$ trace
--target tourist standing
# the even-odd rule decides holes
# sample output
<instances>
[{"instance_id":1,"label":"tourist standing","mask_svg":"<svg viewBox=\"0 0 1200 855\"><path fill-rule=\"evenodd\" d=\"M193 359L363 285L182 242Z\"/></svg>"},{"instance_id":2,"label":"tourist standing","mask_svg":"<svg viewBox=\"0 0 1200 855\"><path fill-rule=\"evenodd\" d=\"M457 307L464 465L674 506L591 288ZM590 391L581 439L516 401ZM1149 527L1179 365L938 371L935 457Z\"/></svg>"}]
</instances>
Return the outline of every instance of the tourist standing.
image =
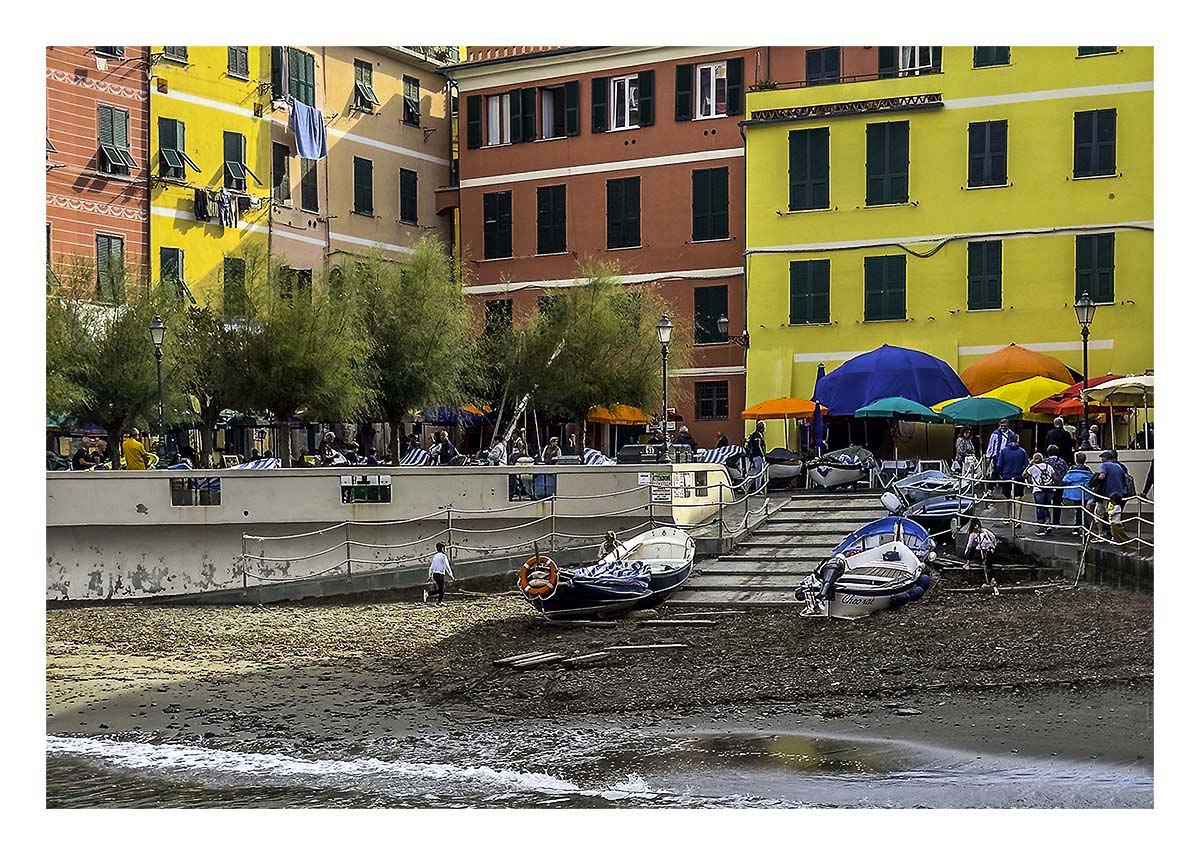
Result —
<instances>
[{"instance_id":1,"label":"tourist standing","mask_svg":"<svg viewBox=\"0 0 1200 855\"><path fill-rule=\"evenodd\" d=\"M318 448L318 457L321 465L332 465L338 453L336 449L336 434L332 431L327 431L324 435L321 443Z\"/></svg>"},{"instance_id":2,"label":"tourist standing","mask_svg":"<svg viewBox=\"0 0 1200 855\"><path fill-rule=\"evenodd\" d=\"M90 437L84 437L81 441L80 446L72 457L72 468L76 470L83 470L90 469L102 461L99 455L95 441Z\"/></svg>"},{"instance_id":3,"label":"tourist standing","mask_svg":"<svg viewBox=\"0 0 1200 855\"><path fill-rule=\"evenodd\" d=\"M124 467L128 470L147 470L147 451L140 440L140 431L136 428L132 428L124 440L122 446L122 451L125 461Z\"/></svg>"},{"instance_id":4,"label":"tourist standing","mask_svg":"<svg viewBox=\"0 0 1200 855\"><path fill-rule=\"evenodd\" d=\"M496 437L488 453L488 459L490 464L496 466L502 466L507 464L507 449L503 437Z\"/></svg>"},{"instance_id":5,"label":"tourist standing","mask_svg":"<svg viewBox=\"0 0 1200 855\"><path fill-rule=\"evenodd\" d=\"M1035 453L1032 462L1027 468L1024 474L1031 486L1035 505L1036 521L1038 526L1034 533L1042 537L1048 533L1047 525L1050 521L1050 495L1054 480L1054 473L1052 468L1046 463L1041 453Z\"/></svg>"},{"instance_id":6,"label":"tourist standing","mask_svg":"<svg viewBox=\"0 0 1200 855\"><path fill-rule=\"evenodd\" d=\"M1129 551L1136 548L1136 544L1129 543L1129 538L1124 528L1123 521L1123 515L1125 503L1125 499L1121 492L1113 491L1109 496L1106 512L1111 539L1114 543L1120 546L1123 551Z\"/></svg>"},{"instance_id":7,"label":"tourist standing","mask_svg":"<svg viewBox=\"0 0 1200 855\"><path fill-rule=\"evenodd\" d=\"M1015 527L1021 527L1019 501L1023 498L1025 491L1023 479L1030 462L1027 454L1014 435L1009 431L1009 440L999 453L996 463L997 476L1001 481L1002 494L1009 502L1009 518L1015 520Z\"/></svg>"},{"instance_id":8,"label":"tourist standing","mask_svg":"<svg viewBox=\"0 0 1200 855\"><path fill-rule=\"evenodd\" d=\"M1087 447L1093 450L1097 450L1103 448L1100 433L1100 426L1094 423L1089 427L1087 441Z\"/></svg>"},{"instance_id":9,"label":"tourist standing","mask_svg":"<svg viewBox=\"0 0 1200 855\"><path fill-rule=\"evenodd\" d=\"M511 456L514 461L518 460L523 457L528 457L528 445L525 436L525 432L522 428L514 438L511 445Z\"/></svg>"},{"instance_id":10,"label":"tourist standing","mask_svg":"<svg viewBox=\"0 0 1200 855\"><path fill-rule=\"evenodd\" d=\"M436 594L436 605L443 605L444 596L447 580L454 581L451 564L446 554L446 543L438 542L435 547L435 552L432 557L429 569L429 580ZM427 601L431 591L426 587L423 599Z\"/></svg>"},{"instance_id":11,"label":"tourist standing","mask_svg":"<svg viewBox=\"0 0 1200 855\"><path fill-rule=\"evenodd\" d=\"M765 469L765 421L758 420L753 431L747 441L745 446L747 455L751 460L752 474L756 476L751 490L758 490L762 484L762 474Z\"/></svg>"},{"instance_id":12,"label":"tourist standing","mask_svg":"<svg viewBox=\"0 0 1200 855\"><path fill-rule=\"evenodd\" d=\"M963 428L956 439L955 444L955 455L952 467L952 471L959 473L963 472L967 457L974 454L974 447L971 438L969 428Z\"/></svg>"},{"instance_id":13,"label":"tourist standing","mask_svg":"<svg viewBox=\"0 0 1200 855\"><path fill-rule=\"evenodd\" d=\"M998 462L1001 453L1011 441L1016 441L1015 434L1010 430L1007 419L1002 419L997 428L990 436L985 454L985 476L997 479L1004 477L998 474Z\"/></svg>"},{"instance_id":14,"label":"tourist standing","mask_svg":"<svg viewBox=\"0 0 1200 855\"><path fill-rule=\"evenodd\" d=\"M1083 527L1084 490L1090 482L1094 473L1086 464L1086 454L1080 451L1075 454L1075 463L1064 475L1062 481L1064 488L1062 495L1063 504L1068 508L1075 506L1075 527L1072 533L1079 534Z\"/></svg>"},{"instance_id":15,"label":"tourist standing","mask_svg":"<svg viewBox=\"0 0 1200 855\"><path fill-rule=\"evenodd\" d=\"M437 462L442 465L447 465L459 454L449 438L447 431L443 430L438 433L436 450L437 458Z\"/></svg>"},{"instance_id":16,"label":"tourist standing","mask_svg":"<svg viewBox=\"0 0 1200 855\"><path fill-rule=\"evenodd\" d=\"M561 455L561 451L557 437L552 437L547 445L543 450L542 455L542 463L547 464L555 464Z\"/></svg>"},{"instance_id":17,"label":"tourist standing","mask_svg":"<svg viewBox=\"0 0 1200 855\"><path fill-rule=\"evenodd\" d=\"M1048 454L1051 446L1056 446L1061 457L1065 459L1071 459L1074 452L1074 440L1064 427L1065 422L1061 416L1054 419L1054 427L1047 432L1045 448Z\"/></svg>"},{"instance_id":18,"label":"tourist standing","mask_svg":"<svg viewBox=\"0 0 1200 855\"><path fill-rule=\"evenodd\" d=\"M691 435L687 426L681 426L675 441L676 444L688 446L694 454L698 447L696 442Z\"/></svg>"},{"instance_id":19,"label":"tourist standing","mask_svg":"<svg viewBox=\"0 0 1200 855\"><path fill-rule=\"evenodd\" d=\"M1055 527L1059 526L1061 522L1062 494L1063 480L1069 468L1069 464L1055 444L1050 444L1047 448L1044 462L1054 471L1054 481L1051 493L1052 522Z\"/></svg>"}]
</instances>

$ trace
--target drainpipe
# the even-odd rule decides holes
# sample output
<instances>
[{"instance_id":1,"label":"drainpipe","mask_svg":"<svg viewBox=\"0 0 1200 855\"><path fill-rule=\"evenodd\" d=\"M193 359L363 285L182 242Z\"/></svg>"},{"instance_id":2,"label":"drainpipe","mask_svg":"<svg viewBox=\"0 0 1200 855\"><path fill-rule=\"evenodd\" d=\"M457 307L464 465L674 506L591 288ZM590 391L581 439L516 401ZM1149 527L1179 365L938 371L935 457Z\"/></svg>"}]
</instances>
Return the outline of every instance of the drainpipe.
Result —
<instances>
[{"instance_id":1,"label":"drainpipe","mask_svg":"<svg viewBox=\"0 0 1200 855\"><path fill-rule=\"evenodd\" d=\"M739 132L743 141L743 155L742 159L743 177L743 249L746 249L749 216L748 207L747 141L744 122L738 122ZM748 303L748 269L750 262L750 257L744 250L743 255L743 327L745 332L749 334ZM742 348L744 375L743 373L744 399L744 407L748 402L748 355L749 347ZM768 70L769 68L769 46L768 49ZM743 422L743 439L745 426Z\"/></svg>"}]
</instances>

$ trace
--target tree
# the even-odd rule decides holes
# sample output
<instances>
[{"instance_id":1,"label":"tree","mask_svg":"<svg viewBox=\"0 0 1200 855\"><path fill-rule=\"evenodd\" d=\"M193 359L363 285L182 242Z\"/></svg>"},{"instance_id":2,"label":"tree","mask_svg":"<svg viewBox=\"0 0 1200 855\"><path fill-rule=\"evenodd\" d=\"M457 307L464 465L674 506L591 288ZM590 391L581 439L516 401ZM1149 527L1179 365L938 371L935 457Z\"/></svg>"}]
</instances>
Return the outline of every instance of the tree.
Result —
<instances>
[{"instance_id":1,"label":"tree","mask_svg":"<svg viewBox=\"0 0 1200 855\"><path fill-rule=\"evenodd\" d=\"M244 326L230 321L209 306L189 306L176 314L180 359L186 364L179 379L183 390L196 398L199 404L198 418L201 424L201 466L212 467L217 426L222 410L241 406L248 393L246 362L247 336Z\"/></svg>"},{"instance_id":2,"label":"tree","mask_svg":"<svg viewBox=\"0 0 1200 855\"><path fill-rule=\"evenodd\" d=\"M244 319L239 325L244 338L242 383L237 395L247 408L270 412L281 430L282 447L278 450L284 466L292 465L290 419L303 412L317 412L353 419L365 412L369 399L367 363L371 350L351 301L331 291L329 277L308 287L300 287L294 271L279 265L270 265L263 276L245 282Z\"/></svg>"},{"instance_id":3,"label":"tree","mask_svg":"<svg viewBox=\"0 0 1200 855\"><path fill-rule=\"evenodd\" d=\"M414 246L412 253L398 262L374 256L343 268L347 293L353 293L363 331L368 343L366 366L372 393L368 414L389 425L391 457L398 458L402 419L412 410L433 405L462 403L468 393L475 349L471 317L462 292L460 276L440 241L425 237Z\"/></svg>"},{"instance_id":4,"label":"tree","mask_svg":"<svg viewBox=\"0 0 1200 855\"><path fill-rule=\"evenodd\" d=\"M659 293L647 287L633 287L620 284L613 266L589 263L583 267L583 282L544 302L535 327L538 344L532 363L541 366L537 395L538 408L575 420L577 448L582 455L586 415L593 406L627 405L648 409L661 400L661 348L654 328L669 306ZM691 363L691 324L675 323L670 353L671 364L677 368ZM548 357L561 345L561 352L552 360Z\"/></svg>"}]
</instances>

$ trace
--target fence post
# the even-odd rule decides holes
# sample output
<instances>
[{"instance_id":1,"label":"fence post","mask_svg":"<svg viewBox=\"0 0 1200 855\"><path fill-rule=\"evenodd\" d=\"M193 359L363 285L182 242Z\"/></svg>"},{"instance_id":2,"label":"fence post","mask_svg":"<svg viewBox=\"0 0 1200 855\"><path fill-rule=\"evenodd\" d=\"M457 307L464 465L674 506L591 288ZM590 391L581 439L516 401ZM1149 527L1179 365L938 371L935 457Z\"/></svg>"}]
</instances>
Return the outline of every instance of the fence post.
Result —
<instances>
[{"instance_id":1,"label":"fence post","mask_svg":"<svg viewBox=\"0 0 1200 855\"><path fill-rule=\"evenodd\" d=\"M451 551L453 547L453 517L452 519L453 507L451 503L446 509L446 536L447 552L453 556Z\"/></svg>"},{"instance_id":2,"label":"fence post","mask_svg":"<svg viewBox=\"0 0 1200 855\"><path fill-rule=\"evenodd\" d=\"M723 549L724 532L723 511L724 506L723 499L723 484L718 484L718 526L719 540L722 544L719 548Z\"/></svg>"},{"instance_id":3,"label":"fence post","mask_svg":"<svg viewBox=\"0 0 1200 855\"><path fill-rule=\"evenodd\" d=\"M242 544L240 559L239 561L243 578L243 587L245 590L248 586L246 565L247 563L246 548L246 536L243 530L241 537L241 546Z\"/></svg>"},{"instance_id":4,"label":"fence post","mask_svg":"<svg viewBox=\"0 0 1200 855\"><path fill-rule=\"evenodd\" d=\"M550 550L553 551L556 547L556 496L552 495L550 498L550 526L551 530L550 537Z\"/></svg>"},{"instance_id":5,"label":"fence post","mask_svg":"<svg viewBox=\"0 0 1200 855\"><path fill-rule=\"evenodd\" d=\"M345 536L346 558L347 575L352 576L352 564L351 549L350 530L351 526L349 520L345 524Z\"/></svg>"}]
</instances>

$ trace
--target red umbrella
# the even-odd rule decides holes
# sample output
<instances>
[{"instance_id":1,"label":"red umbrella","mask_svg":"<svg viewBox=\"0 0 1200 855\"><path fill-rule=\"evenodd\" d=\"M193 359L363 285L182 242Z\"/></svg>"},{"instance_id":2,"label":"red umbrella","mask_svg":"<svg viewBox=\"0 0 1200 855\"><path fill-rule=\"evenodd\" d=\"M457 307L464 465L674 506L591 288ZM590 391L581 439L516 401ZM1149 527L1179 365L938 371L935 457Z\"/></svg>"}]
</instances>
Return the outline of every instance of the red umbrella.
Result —
<instances>
[{"instance_id":1,"label":"red umbrella","mask_svg":"<svg viewBox=\"0 0 1200 855\"><path fill-rule=\"evenodd\" d=\"M1083 406L1080 396L1085 384L1081 381L1056 394L1041 401L1031 407L1030 412L1055 416L1072 417L1083 415ZM1120 375L1108 374L1103 376L1091 378L1086 385L1090 388L1113 379L1117 379Z\"/></svg>"}]
</instances>

